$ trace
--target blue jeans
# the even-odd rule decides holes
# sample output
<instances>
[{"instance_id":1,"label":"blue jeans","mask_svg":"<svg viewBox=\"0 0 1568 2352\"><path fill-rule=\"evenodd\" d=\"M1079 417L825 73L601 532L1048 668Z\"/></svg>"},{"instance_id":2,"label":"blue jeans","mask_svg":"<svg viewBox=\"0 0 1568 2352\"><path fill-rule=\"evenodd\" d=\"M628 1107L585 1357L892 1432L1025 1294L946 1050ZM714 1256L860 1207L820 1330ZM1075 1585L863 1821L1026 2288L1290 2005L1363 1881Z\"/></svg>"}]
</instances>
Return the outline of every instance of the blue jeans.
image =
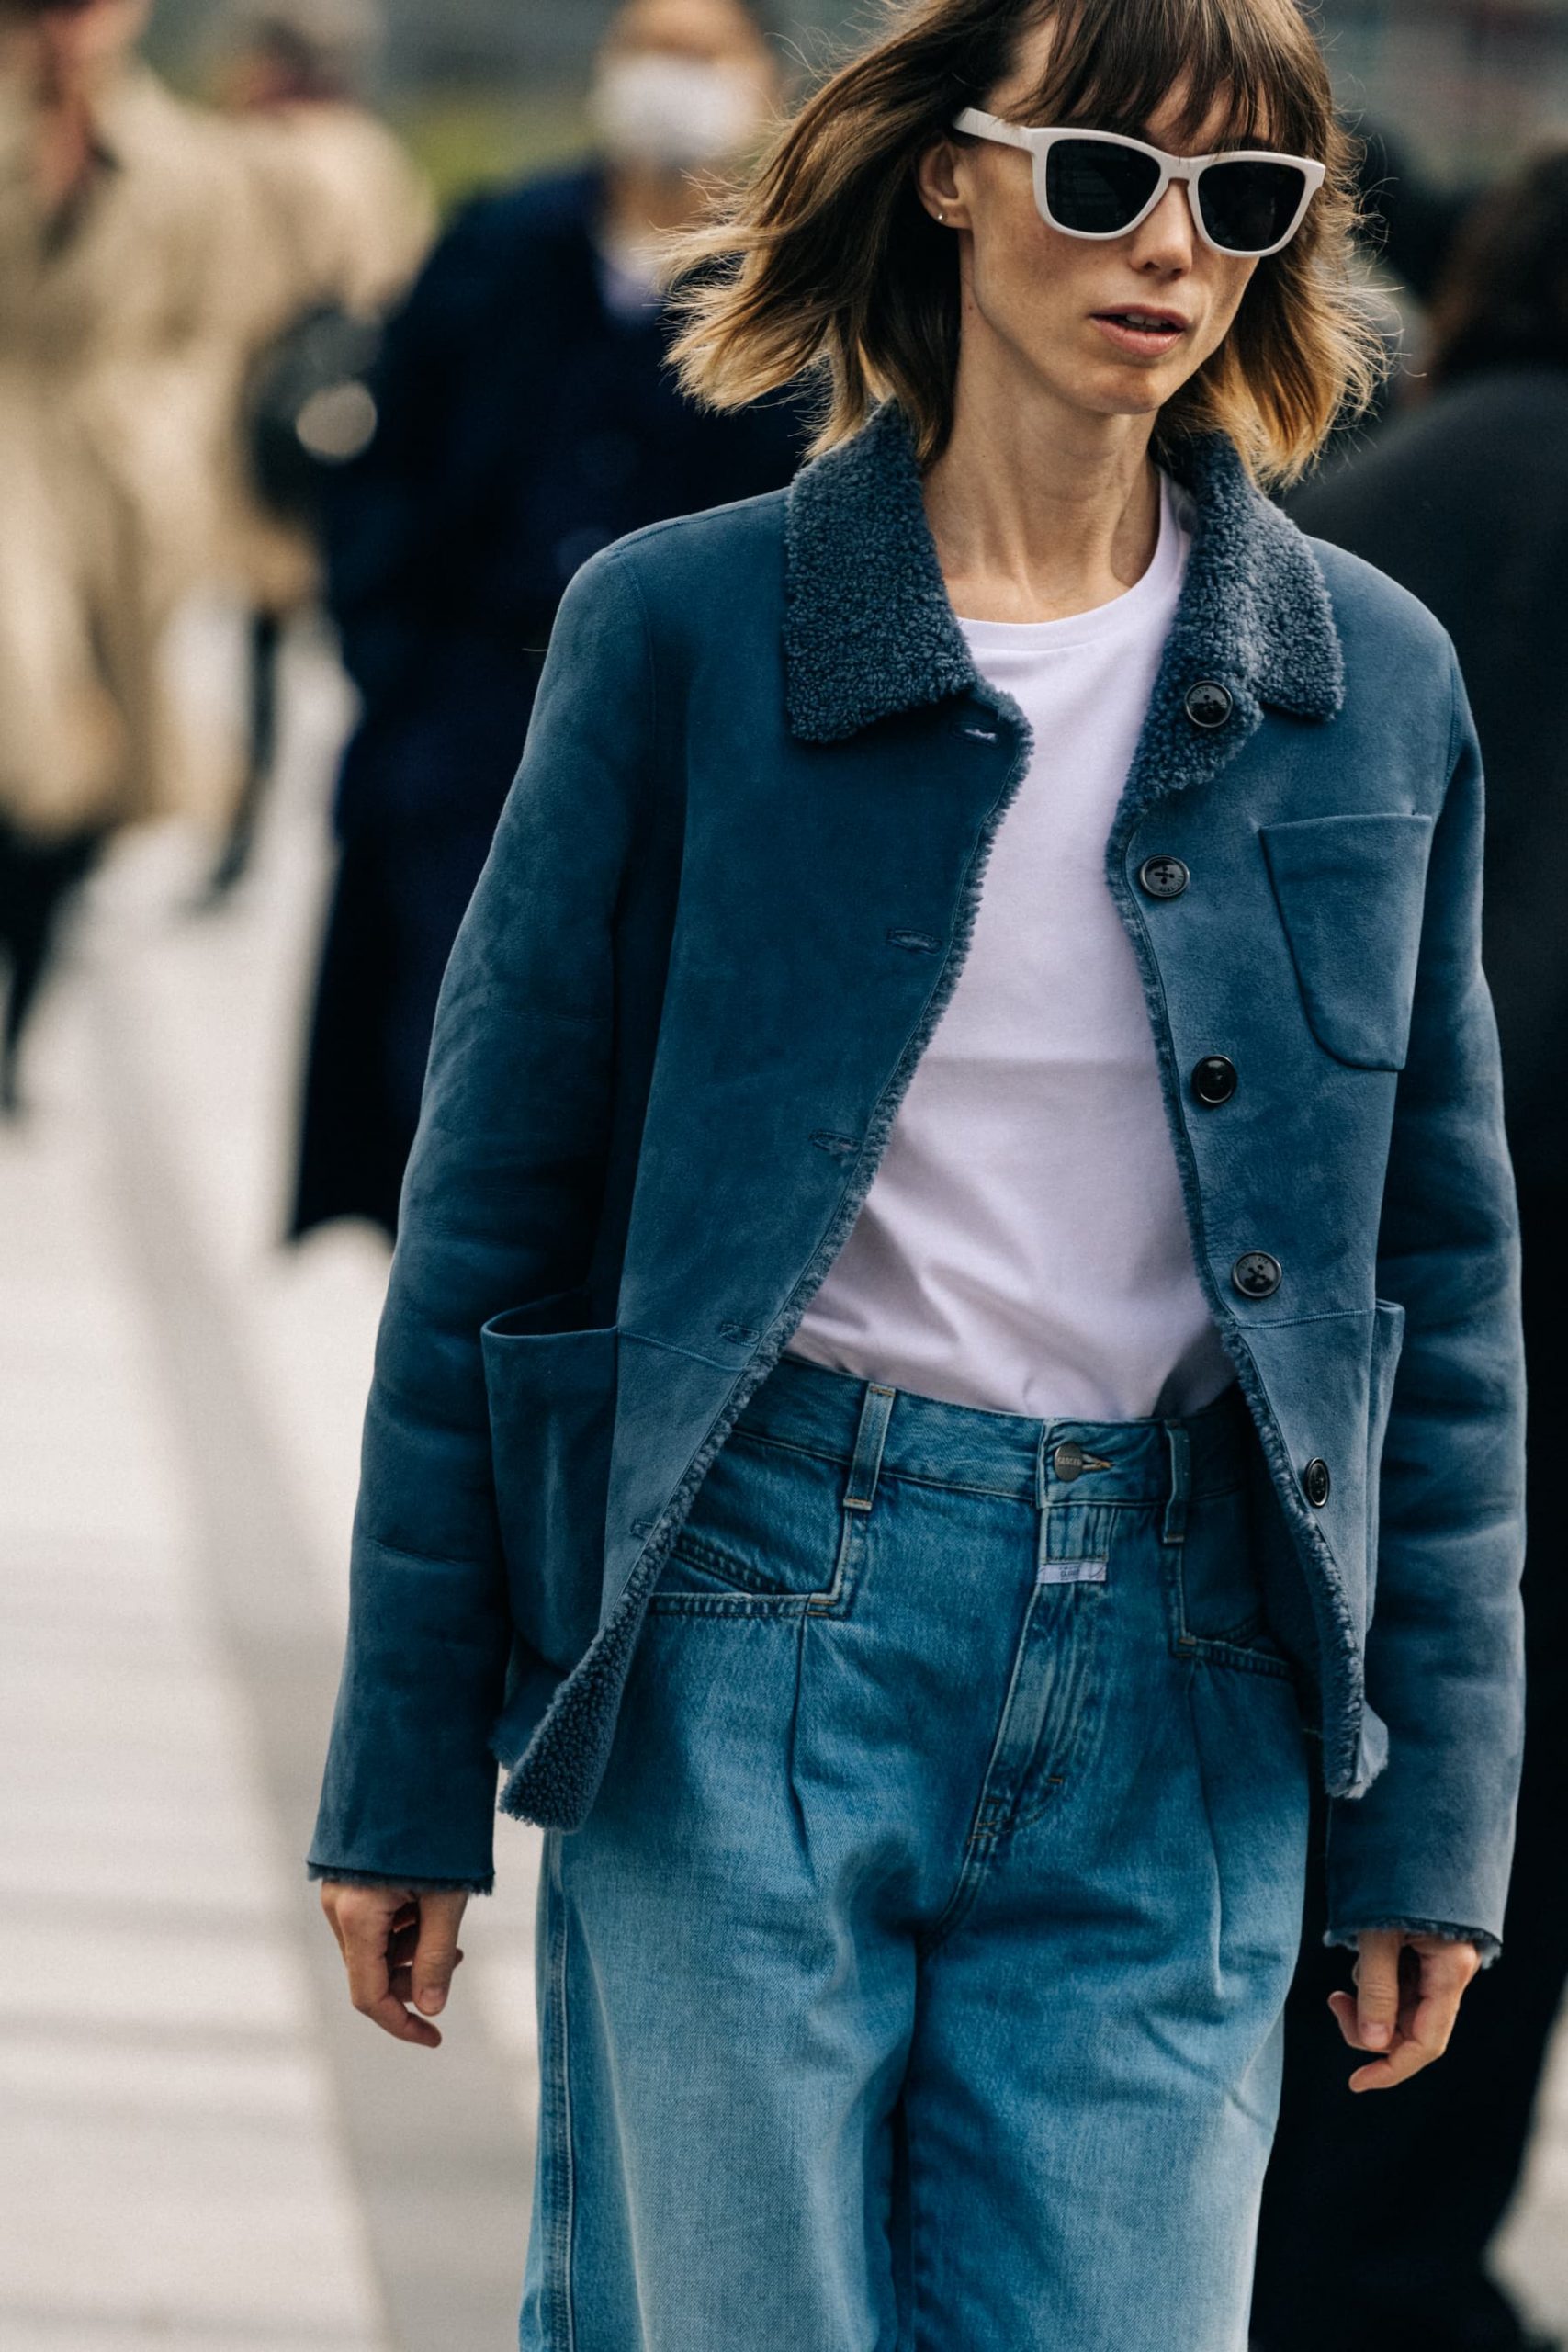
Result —
<instances>
[{"instance_id":1,"label":"blue jeans","mask_svg":"<svg viewBox=\"0 0 1568 2352\"><path fill-rule=\"evenodd\" d=\"M758 1391L711 1468L651 1600L604 1786L584 1827L547 1838L538 1922L542 2085L539 2152L520 2340L530 2352L1242 2352L1258 2212L1278 2103L1282 2012L1302 1923L1310 1756L1294 1669L1268 1634L1255 1570L1253 1434L1235 1391L1184 1422L1048 1423L952 1406L784 1358Z\"/></svg>"}]
</instances>

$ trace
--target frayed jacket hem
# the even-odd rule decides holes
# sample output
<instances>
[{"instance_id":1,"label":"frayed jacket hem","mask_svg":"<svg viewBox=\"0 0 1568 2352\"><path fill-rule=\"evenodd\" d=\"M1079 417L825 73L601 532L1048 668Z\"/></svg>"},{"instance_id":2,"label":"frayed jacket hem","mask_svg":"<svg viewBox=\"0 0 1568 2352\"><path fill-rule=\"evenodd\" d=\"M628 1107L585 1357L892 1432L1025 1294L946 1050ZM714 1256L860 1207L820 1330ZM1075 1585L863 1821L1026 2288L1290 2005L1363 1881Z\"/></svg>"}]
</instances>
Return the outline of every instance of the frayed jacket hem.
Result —
<instances>
[{"instance_id":1,"label":"frayed jacket hem","mask_svg":"<svg viewBox=\"0 0 1568 2352\"><path fill-rule=\"evenodd\" d=\"M1325 1946L1356 1949L1359 1935L1379 1932L1397 1932L1432 1936L1450 1941L1474 1943L1480 1953L1482 1968L1489 1967L1501 1955L1501 1939L1484 1929L1425 1919L1391 1919L1371 1921L1355 1928L1330 1928L1322 1939Z\"/></svg>"},{"instance_id":2,"label":"frayed jacket hem","mask_svg":"<svg viewBox=\"0 0 1568 2352\"><path fill-rule=\"evenodd\" d=\"M494 1873L479 1879L401 1877L398 1875L343 1868L310 1860L306 1866L308 1879L356 1886L405 1888L411 1894L461 1892L482 1896L493 1893Z\"/></svg>"}]
</instances>

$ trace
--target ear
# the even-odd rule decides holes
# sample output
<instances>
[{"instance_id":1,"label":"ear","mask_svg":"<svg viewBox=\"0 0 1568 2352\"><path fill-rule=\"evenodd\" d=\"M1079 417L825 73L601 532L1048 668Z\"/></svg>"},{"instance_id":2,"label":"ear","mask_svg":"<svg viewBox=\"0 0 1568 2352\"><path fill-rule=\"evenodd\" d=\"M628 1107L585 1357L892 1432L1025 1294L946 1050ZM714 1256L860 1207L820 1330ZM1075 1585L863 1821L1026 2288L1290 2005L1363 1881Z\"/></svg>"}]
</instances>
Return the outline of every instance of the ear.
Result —
<instances>
[{"instance_id":1,"label":"ear","mask_svg":"<svg viewBox=\"0 0 1568 2352\"><path fill-rule=\"evenodd\" d=\"M928 213L942 226L952 229L969 227L969 214L961 185L964 168L959 160L963 152L952 139L943 138L924 152L916 165L915 181L918 194Z\"/></svg>"}]
</instances>

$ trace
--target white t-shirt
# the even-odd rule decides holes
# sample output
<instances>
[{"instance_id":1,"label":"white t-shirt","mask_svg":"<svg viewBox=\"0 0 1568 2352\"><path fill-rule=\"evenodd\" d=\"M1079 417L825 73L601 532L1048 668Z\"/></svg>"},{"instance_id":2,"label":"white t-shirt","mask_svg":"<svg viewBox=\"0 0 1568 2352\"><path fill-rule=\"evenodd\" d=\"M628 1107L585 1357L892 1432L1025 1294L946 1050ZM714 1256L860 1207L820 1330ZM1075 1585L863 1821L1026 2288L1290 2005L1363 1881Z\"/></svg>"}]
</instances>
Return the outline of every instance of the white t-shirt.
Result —
<instances>
[{"instance_id":1,"label":"white t-shirt","mask_svg":"<svg viewBox=\"0 0 1568 2352\"><path fill-rule=\"evenodd\" d=\"M979 672L1020 704L1033 730L1033 759L993 844L970 950L954 992L916 1069L859 1218L791 1341L791 1354L953 1403L1030 1416L1105 1421L1192 1413L1215 1398L1234 1377L1197 1281L1138 967L1104 876L1105 847L1137 745L1181 589L1190 537L1179 493L1165 481L1158 550L1142 581L1105 606L1059 621L1026 625L960 621Z\"/></svg>"}]
</instances>

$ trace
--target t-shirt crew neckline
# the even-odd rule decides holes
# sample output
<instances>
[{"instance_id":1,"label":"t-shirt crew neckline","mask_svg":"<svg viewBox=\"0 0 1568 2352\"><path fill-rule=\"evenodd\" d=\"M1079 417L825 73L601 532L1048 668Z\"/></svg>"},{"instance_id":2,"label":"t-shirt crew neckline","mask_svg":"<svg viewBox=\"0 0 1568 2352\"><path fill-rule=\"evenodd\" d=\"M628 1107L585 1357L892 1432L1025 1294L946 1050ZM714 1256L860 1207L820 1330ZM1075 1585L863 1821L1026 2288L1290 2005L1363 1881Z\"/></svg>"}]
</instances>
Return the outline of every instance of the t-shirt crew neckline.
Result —
<instances>
[{"instance_id":1,"label":"t-shirt crew neckline","mask_svg":"<svg viewBox=\"0 0 1568 2352\"><path fill-rule=\"evenodd\" d=\"M1179 580L1185 560L1187 537L1176 488L1169 475L1160 472L1160 525L1155 555L1142 578L1106 604L1058 619L1021 623L974 619L954 614L971 649L976 652L1044 653L1071 650L1141 626L1149 609L1168 600Z\"/></svg>"}]
</instances>

